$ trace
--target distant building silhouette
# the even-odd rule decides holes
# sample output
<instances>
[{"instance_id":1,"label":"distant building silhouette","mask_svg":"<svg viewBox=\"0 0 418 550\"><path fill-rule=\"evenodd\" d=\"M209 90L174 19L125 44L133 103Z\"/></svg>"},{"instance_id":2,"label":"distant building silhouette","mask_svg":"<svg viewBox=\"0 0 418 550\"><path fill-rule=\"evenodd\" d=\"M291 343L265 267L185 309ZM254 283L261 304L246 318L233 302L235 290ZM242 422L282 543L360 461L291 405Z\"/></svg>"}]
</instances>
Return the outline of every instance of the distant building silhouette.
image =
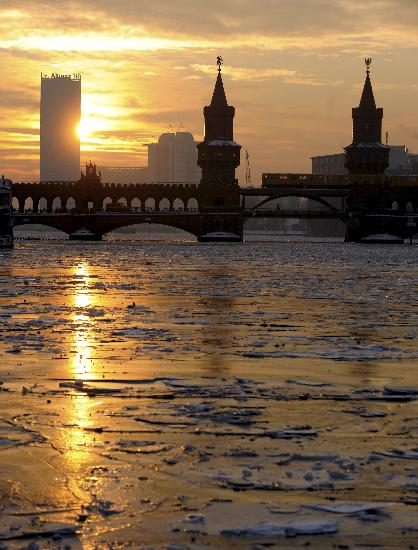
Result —
<instances>
[{"instance_id":1,"label":"distant building silhouette","mask_svg":"<svg viewBox=\"0 0 418 550\"><path fill-rule=\"evenodd\" d=\"M385 172L386 174L399 175L418 174L418 155L409 151L405 145L388 145L390 149L389 154L389 165ZM335 154L323 155L311 157L313 174L346 174L349 172L345 167L345 153L339 153Z\"/></svg>"},{"instance_id":2,"label":"distant building silhouette","mask_svg":"<svg viewBox=\"0 0 418 550\"><path fill-rule=\"evenodd\" d=\"M349 172L345 167L345 161L346 157L345 153L334 153L336 154L320 155L311 157L312 165L312 174L345 174Z\"/></svg>"},{"instance_id":3,"label":"distant building silhouette","mask_svg":"<svg viewBox=\"0 0 418 550\"><path fill-rule=\"evenodd\" d=\"M75 181L79 179L80 156L80 139L78 133L81 111L81 75L59 75L54 73L50 76L41 75L40 133L40 181Z\"/></svg>"},{"instance_id":4,"label":"distant building silhouette","mask_svg":"<svg viewBox=\"0 0 418 550\"><path fill-rule=\"evenodd\" d=\"M418 174L418 155L413 153L404 145L390 145L389 162L389 166L386 172L387 174L398 175Z\"/></svg>"},{"instance_id":5,"label":"distant building silhouette","mask_svg":"<svg viewBox=\"0 0 418 550\"><path fill-rule=\"evenodd\" d=\"M180 131L175 133L163 133L158 139L157 143L148 144L148 183L199 183L201 176L201 171L197 164L197 154L196 143L192 134L189 132Z\"/></svg>"},{"instance_id":6,"label":"distant building silhouette","mask_svg":"<svg viewBox=\"0 0 418 550\"><path fill-rule=\"evenodd\" d=\"M97 168L101 175L101 181L104 183L143 183L148 183L148 167L120 167L98 166Z\"/></svg>"},{"instance_id":7,"label":"distant building silhouette","mask_svg":"<svg viewBox=\"0 0 418 550\"><path fill-rule=\"evenodd\" d=\"M359 106L352 109L353 126L353 141L349 146L345 147L346 157L345 166L350 174L383 174L389 163L389 147L382 144L381 139L383 112L383 108L377 108L374 97L370 77L370 69L371 59L366 59L366 77L362 94Z\"/></svg>"}]
</instances>

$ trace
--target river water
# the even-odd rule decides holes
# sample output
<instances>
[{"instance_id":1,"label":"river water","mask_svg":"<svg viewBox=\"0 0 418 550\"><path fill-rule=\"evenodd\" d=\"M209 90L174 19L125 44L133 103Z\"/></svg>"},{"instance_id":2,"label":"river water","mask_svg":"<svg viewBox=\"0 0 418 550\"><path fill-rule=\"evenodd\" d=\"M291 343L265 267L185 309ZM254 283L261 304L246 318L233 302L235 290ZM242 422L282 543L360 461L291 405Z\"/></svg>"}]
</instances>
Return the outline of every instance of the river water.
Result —
<instances>
[{"instance_id":1,"label":"river water","mask_svg":"<svg viewBox=\"0 0 418 550\"><path fill-rule=\"evenodd\" d=\"M417 544L418 464L418 246L349 245L339 242L252 242L220 245L189 242L134 241L128 238L91 244L65 241L17 241L14 251L0 251L0 496L1 500L0 541L7 548L22 548L35 539L39 548L258 548L267 543L276 547L361 548L371 545L388 548L409 548Z\"/></svg>"}]
</instances>

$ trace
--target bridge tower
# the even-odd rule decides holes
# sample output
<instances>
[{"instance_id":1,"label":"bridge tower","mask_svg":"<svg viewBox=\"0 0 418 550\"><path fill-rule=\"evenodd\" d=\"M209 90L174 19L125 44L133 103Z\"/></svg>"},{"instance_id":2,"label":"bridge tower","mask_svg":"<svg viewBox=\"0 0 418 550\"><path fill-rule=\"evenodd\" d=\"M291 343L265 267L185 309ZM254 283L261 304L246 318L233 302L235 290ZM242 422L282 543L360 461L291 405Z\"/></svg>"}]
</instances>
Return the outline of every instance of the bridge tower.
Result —
<instances>
[{"instance_id":1,"label":"bridge tower","mask_svg":"<svg viewBox=\"0 0 418 550\"><path fill-rule=\"evenodd\" d=\"M235 114L235 107L228 105L223 83L221 69L223 62L222 58L218 57L218 73L210 105L204 107L203 111L205 122L204 133L204 141L197 145L198 153L198 164L202 169L201 187L203 192L207 191L206 206L220 207L225 206L239 206L239 191L238 182L235 176L235 171L240 163L240 145L233 140L233 121Z\"/></svg>"},{"instance_id":2,"label":"bridge tower","mask_svg":"<svg viewBox=\"0 0 418 550\"><path fill-rule=\"evenodd\" d=\"M233 121L235 114L235 108L228 104L224 88L221 69L223 62L222 57L217 57L218 73L210 105L204 107L203 111L205 123L204 132L204 140L197 145L198 153L198 159L197 164L202 168L202 176L199 188L199 209L205 219L202 228L207 233L198 237L200 241L219 240L234 240L241 241L243 232L243 221L240 203L240 193L238 181L235 177L235 171L240 163L240 145L234 141L233 130ZM224 239L221 232L225 233Z\"/></svg>"},{"instance_id":3,"label":"bridge tower","mask_svg":"<svg viewBox=\"0 0 418 550\"><path fill-rule=\"evenodd\" d=\"M382 143L381 138L383 113L383 109L376 107L370 76L370 70L371 58L365 59L366 69L366 77L362 94L359 106L352 109L353 127L353 143L345 147L346 157L345 166L348 170L350 174L383 174L385 170L389 165L389 152L390 148Z\"/></svg>"}]
</instances>

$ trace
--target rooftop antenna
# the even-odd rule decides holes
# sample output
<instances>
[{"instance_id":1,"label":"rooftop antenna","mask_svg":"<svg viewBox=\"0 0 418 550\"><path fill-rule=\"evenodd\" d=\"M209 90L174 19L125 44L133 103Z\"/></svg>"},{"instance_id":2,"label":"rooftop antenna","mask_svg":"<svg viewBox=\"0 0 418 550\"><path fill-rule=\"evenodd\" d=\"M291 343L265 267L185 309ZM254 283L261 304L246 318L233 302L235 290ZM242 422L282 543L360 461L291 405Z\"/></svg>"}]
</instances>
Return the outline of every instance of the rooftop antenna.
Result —
<instances>
[{"instance_id":1,"label":"rooftop antenna","mask_svg":"<svg viewBox=\"0 0 418 550\"><path fill-rule=\"evenodd\" d=\"M174 133L175 131L172 124L170 123L169 122L168 128L168 132L170 133Z\"/></svg>"},{"instance_id":2,"label":"rooftop antenna","mask_svg":"<svg viewBox=\"0 0 418 550\"><path fill-rule=\"evenodd\" d=\"M247 186L252 187L251 177L250 158L248 151L247 149L245 154L246 164L246 184Z\"/></svg>"},{"instance_id":3,"label":"rooftop antenna","mask_svg":"<svg viewBox=\"0 0 418 550\"><path fill-rule=\"evenodd\" d=\"M385 142L386 146L388 145L388 141L389 133L390 132L386 131L386 144Z\"/></svg>"},{"instance_id":4,"label":"rooftop antenna","mask_svg":"<svg viewBox=\"0 0 418 550\"><path fill-rule=\"evenodd\" d=\"M178 128L177 132L178 131L180 131L184 130L184 126L182 121L180 121Z\"/></svg>"}]
</instances>

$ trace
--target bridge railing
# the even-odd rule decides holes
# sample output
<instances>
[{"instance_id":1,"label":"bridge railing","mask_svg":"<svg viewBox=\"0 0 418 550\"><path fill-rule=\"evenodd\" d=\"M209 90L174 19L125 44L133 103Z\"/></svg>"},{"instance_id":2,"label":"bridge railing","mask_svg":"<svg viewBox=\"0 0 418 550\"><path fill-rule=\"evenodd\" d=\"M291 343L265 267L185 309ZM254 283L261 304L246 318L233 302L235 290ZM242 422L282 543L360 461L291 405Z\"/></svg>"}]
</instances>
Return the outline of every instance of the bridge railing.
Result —
<instances>
[{"instance_id":1,"label":"bridge railing","mask_svg":"<svg viewBox=\"0 0 418 550\"><path fill-rule=\"evenodd\" d=\"M352 183L351 176L347 175L333 175L311 174L293 174L271 173L262 173L262 187L296 186L302 188L313 186L330 186L334 187L343 186L348 186Z\"/></svg>"},{"instance_id":2,"label":"bridge railing","mask_svg":"<svg viewBox=\"0 0 418 550\"><path fill-rule=\"evenodd\" d=\"M149 210L135 211L131 210L121 211L96 211L84 212L80 211L54 212L44 210L40 211L36 211L28 210L21 212L14 210L14 215L35 217L54 216L110 216L137 216L141 215L145 216L150 215L195 215L201 212L197 209L191 209L187 210Z\"/></svg>"},{"instance_id":3,"label":"bridge railing","mask_svg":"<svg viewBox=\"0 0 418 550\"><path fill-rule=\"evenodd\" d=\"M151 182L147 183L141 182L106 182L108 183L101 182L100 185L105 188L116 188L145 187L150 187L148 186L163 188L170 188L177 187L190 189L194 189L200 185L196 182ZM22 181L13 183L14 186L18 186L22 185L26 186L30 186L34 185L38 186L53 186L62 187L75 186L80 184L85 185L79 181L50 181L32 180L30 181Z\"/></svg>"}]
</instances>

